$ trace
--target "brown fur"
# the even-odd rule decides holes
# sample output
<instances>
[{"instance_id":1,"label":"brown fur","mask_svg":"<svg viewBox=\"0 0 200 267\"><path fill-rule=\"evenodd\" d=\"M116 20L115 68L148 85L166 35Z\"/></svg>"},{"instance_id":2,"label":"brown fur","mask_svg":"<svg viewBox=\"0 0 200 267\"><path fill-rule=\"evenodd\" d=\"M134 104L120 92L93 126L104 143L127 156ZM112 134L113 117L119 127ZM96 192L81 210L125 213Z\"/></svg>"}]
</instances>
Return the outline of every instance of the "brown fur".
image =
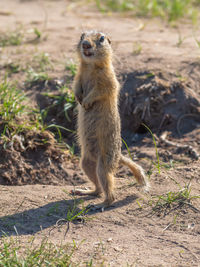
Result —
<instances>
[{"instance_id":1,"label":"brown fur","mask_svg":"<svg viewBox=\"0 0 200 267\"><path fill-rule=\"evenodd\" d=\"M114 176L119 164L128 165L140 185L148 186L148 182L141 167L127 158L121 155L121 131L120 118L118 108L119 88L119 84L116 78L112 63L112 51L109 39L103 33L92 31L83 34L77 47L77 51L79 56L80 62L79 68L74 81L74 91L76 99L79 103L78 108L78 138L81 148L81 166L85 173L95 186L95 190L75 190L74 194L85 194L98 195L103 191L105 194L105 200L102 206L109 206L114 200ZM83 48L83 41L90 48ZM104 41L100 42L101 36L104 36ZM90 56L87 56L89 51Z\"/></svg>"}]
</instances>

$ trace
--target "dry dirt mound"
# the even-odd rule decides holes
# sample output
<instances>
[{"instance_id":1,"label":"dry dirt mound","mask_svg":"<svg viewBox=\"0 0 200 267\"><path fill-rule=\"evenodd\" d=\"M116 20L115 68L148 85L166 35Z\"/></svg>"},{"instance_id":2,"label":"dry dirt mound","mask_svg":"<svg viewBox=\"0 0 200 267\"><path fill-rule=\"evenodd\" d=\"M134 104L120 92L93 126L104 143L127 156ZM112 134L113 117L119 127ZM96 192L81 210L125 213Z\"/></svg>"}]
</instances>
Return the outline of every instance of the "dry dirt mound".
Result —
<instances>
[{"instance_id":1,"label":"dry dirt mound","mask_svg":"<svg viewBox=\"0 0 200 267\"><path fill-rule=\"evenodd\" d=\"M200 118L200 102L198 94L191 89L189 84L168 79L164 79L162 73L155 75L147 71L137 71L130 73L121 75L122 87L120 101L120 109L122 121L122 132L127 130L131 133L146 133L147 129L142 124L146 124L153 132L159 134L163 131L168 130L175 136L188 133L197 128ZM16 136L11 140L6 147L1 140L1 151L2 155L0 163L1 184L21 185L24 184L70 184L83 182L83 175L78 167L78 160L72 163L70 158L59 148L54 136L47 132L42 133L30 132L23 137ZM46 125L50 125L54 124L72 130L72 132L61 129L59 131L67 144L75 146L75 152L78 152L74 133L76 121L76 109L73 105L68 111L68 115L69 119L64 115L65 95L59 95L57 82L52 80L47 83L35 83L28 89L32 94L32 99L39 105L41 112L45 115L43 119ZM52 127L55 136L59 137L56 127ZM127 138L127 143L132 147L132 142ZM43 92L49 92L52 94L46 94ZM197 143L199 137L196 136Z\"/></svg>"},{"instance_id":2,"label":"dry dirt mound","mask_svg":"<svg viewBox=\"0 0 200 267\"><path fill-rule=\"evenodd\" d=\"M68 153L64 153L58 146L52 134L46 131L42 133L30 132L23 137L20 135L15 135L9 143L5 144L1 139L0 148L1 152L0 163L0 184L9 185L41 184L50 184L54 185L63 184L67 184L82 183L83 181L75 171L75 166L77 166L77 160L70 157Z\"/></svg>"},{"instance_id":3,"label":"dry dirt mound","mask_svg":"<svg viewBox=\"0 0 200 267\"><path fill-rule=\"evenodd\" d=\"M145 132L145 128L140 125L144 122L153 131L159 132L164 130L168 130L176 134L186 133L194 129L200 121L200 97L192 89L189 84L183 82L171 80L173 81L164 79L162 73L155 75L150 72L144 71L140 72L136 71L123 76L124 84L121 94L121 115L123 128L128 129L134 132ZM183 120L189 117L189 121L185 124Z\"/></svg>"}]
</instances>

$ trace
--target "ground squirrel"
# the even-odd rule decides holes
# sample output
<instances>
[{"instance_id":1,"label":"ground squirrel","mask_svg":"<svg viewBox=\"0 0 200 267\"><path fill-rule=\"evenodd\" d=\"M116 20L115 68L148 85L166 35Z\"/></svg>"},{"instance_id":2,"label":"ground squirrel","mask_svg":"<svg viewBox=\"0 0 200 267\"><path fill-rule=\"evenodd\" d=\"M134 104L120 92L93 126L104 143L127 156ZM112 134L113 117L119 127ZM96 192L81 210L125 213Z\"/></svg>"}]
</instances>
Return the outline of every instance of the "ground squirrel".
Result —
<instances>
[{"instance_id":1,"label":"ground squirrel","mask_svg":"<svg viewBox=\"0 0 200 267\"><path fill-rule=\"evenodd\" d=\"M97 196L103 192L105 193L105 200L101 205L103 208L109 206L114 200L114 176L120 163L129 167L133 173L138 183L148 188L148 181L144 174L143 169L131 160L121 154L121 129L120 118L118 108L119 88L119 84L116 77L112 63L112 51L110 39L104 33L95 31L87 31L81 35L77 48L78 55L80 60L80 64L75 78L73 87L75 96L78 102L78 138L81 149L81 166L85 173L95 186L95 190L85 190L77 189L73 191L74 194L85 195L93 195Z\"/></svg>"}]
</instances>

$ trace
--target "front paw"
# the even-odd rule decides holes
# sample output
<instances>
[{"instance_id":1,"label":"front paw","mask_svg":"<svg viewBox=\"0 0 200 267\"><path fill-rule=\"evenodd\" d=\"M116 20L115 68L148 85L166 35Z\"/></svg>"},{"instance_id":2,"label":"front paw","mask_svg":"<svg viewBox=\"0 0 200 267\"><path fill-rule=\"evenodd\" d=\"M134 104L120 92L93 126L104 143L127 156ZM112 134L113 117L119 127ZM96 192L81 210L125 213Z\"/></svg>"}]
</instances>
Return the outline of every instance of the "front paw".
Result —
<instances>
[{"instance_id":1,"label":"front paw","mask_svg":"<svg viewBox=\"0 0 200 267\"><path fill-rule=\"evenodd\" d=\"M75 94L75 97L78 103L79 102L81 105L82 103L83 98L82 94Z\"/></svg>"},{"instance_id":2,"label":"front paw","mask_svg":"<svg viewBox=\"0 0 200 267\"><path fill-rule=\"evenodd\" d=\"M82 107L86 110L90 109L92 106L94 104L86 99L84 99L82 103Z\"/></svg>"}]
</instances>

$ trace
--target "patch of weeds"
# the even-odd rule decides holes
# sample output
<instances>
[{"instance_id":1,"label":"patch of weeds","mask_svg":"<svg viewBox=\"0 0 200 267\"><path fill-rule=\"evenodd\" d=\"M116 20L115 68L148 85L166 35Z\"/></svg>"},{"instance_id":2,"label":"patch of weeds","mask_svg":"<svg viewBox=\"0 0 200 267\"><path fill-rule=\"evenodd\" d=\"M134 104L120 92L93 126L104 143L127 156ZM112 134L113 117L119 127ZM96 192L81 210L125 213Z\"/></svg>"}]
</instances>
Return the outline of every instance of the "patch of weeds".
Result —
<instances>
[{"instance_id":1,"label":"patch of weeds","mask_svg":"<svg viewBox=\"0 0 200 267\"><path fill-rule=\"evenodd\" d=\"M37 137L41 134L41 142L45 142L45 140L43 141L42 136L46 136L45 135L46 128L42 124L40 115L37 110L32 109L27 107L26 103L27 101L25 94L20 90L13 84L9 82L5 79L4 81L0 83L0 129L1 141L3 141L3 146L5 150L7 146L13 148L13 145L17 145L21 150L25 150L24 144L26 143L26 135L30 135L34 133ZM48 141L49 139L48 135L47 137Z\"/></svg>"},{"instance_id":2,"label":"patch of weeds","mask_svg":"<svg viewBox=\"0 0 200 267\"><path fill-rule=\"evenodd\" d=\"M0 47L11 46L18 46L24 43L29 42L33 42L41 40L42 33L36 28L32 29L30 29L27 31L24 30L22 26L21 26L12 31L7 30L6 32L1 32L0 37ZM31 38L27 36L31 34Z\"/></svg>"},{"instance_id":3,"label":"patch of weeds","mask_svg":"<svg viewBox=\"0 0 200 267\"><path fill-rule=\"evenodd\" d=\"M25 99L25 95L19 90L18 90L14 84L8 83L6 79L4 81L0 83L0 116L1 120L7 123L11 121L16 118L20 115L25 111L25 106L23 103Z\"/></svg>"},{"instance_id":4,"label":"patch of weeds","mask_svg":"<svg viewBox=\"0 0 200 267\"><path fill-rule=\"evenodd\" d=\"M26 77L25 84L32 85L36 83L44 82L48 82L50 79L50 78L47 72L48 70L52 70L53 68L53 64L50 58L48 53L42 52L34 55L30 62L27 65Z\"/></svg>"},{"instance_id":5,"label":"patch of weeds","mask_svg":"<svg viewBox=\"0 0 200 267\"><path fill-rule=\"evenodd\" d=\"M5 32L0 34L0 47L11 46L17 46L22 44L24 36L23 32L21 28L19 28L14 31L9 31L11 32L7 31Z\"/></svg>"},{"instance_id":6,"label":"patch of weeds","mask_svg":"<svg viewBox=\"0 0 200 267\"><path fill-rule=\"evenodd\" d=\"M40 53L36 53L38 54L34 55L31 63L31 66L35 71L40 72L44 72L50 69L53 69L53 65L48 53L42 52Z\"/></svg>"},{"instance_id":7,"label":"patch of weeds","mask_svg":"<svg viewBox=\"0 0 200 267\"><path fill-rule=\"evenodd\" d=\"M160 216L162 213L164 217L173 211L178 209L179 210L184 207L188 206L194 210L194 212L198 210L191 204L191 200L196 198L200 198L200 196L195 196L191 195L191 189L190 182L182 188L175 180L171 178L179 187L179 190L175 192L170 191L162 195L151 197L154 199L149 201L149 205L152 206L152 211Z\"/></svg>"},{"instance_id":8,"label":"patch of weeds","mask_svg":"<svg viewBox=\"0 0 200 267\"><path fill-rule=\"evenodd\" d=\"M39 246L34 244L34 238L31 239L28 244L24 247L21 245L19 240L5 237L0 240L0 266L17 266L21 267L24 266L78 266L72 262L72 258L75 251L78 247L74 241L72 245L67 244L58 246L50 242L46 239L43 240Z\"/></svg>"},{"instance_id":9,"label":"patch of weeds","mask_svg":"<svg viewBox=\"0 0 200 267\"><path fill-rule=\"evenodd\" d=\"M36 72L34 69L30 68L29 68L27 72L25 83L26 84L30 86L36 83L41 82L48 82L50 79L48 75L48 73L44 72Z\"/></svg>"},{"instance_id":10,"label":"patch of weeds","mask_svg":"<svg viewBox=\"0 0 200 267\"><path fill-rule=\"evenodd\" d=\"M22 69L19 63L10 62L6 64L3 66L5 68L6 72L8 75L9 76L14 73L19 73Z\"/></svg>"},{"instance_id":11,"label":"patch of weeds","mask_svg":"<svg viewBox=\"0 0 200 267\"><path fill-rule=\"evenodd\" d=\"M67 221L70 222L77 220L85 221L85 216L88 211L87 207L84 206L84 204L83 200L78 200L75 198L74 197L72 208L71 206L67 212ZM81 209L77 206L81 205Z\"/></svg>"},{"instance_id":12,"label":"patch of weeds","mask_svg":"<svg viewBox=\"0 0 200 267\"><path fill-rule=\"evenodd\" d=\"M45 122L48 115L51 112L55 113L57 118L66 118L66 123L67 121L69 125L73 124L71 116L76 105L75 101L75 97L73 91L66 86L65 85L61 87L57 87L60 92L60 94L45 93L42 94L47 97L51 100L51 104L43 110L42 111L42 120ZM62 130L67 131L73 133L74 131L65 127L53 124L51 124L47 126L48 130L50 128L56 128L59 136L59 137L60 142L62 138L61 131ZM70 147L71 152L75 151L74 150L74 146Z\"/></svg>"},{"instance_id":13,"label":"patch of weeds","mask_svg":"<svg viewBox=\"0 0 200 267\"><path fill-rule=\"evenodd\" d=\"M75 223L79 222L80 223L84 223L86 220L86 215L89 210L88 207L85 207L84 204L83 200L77 200L75 197L73 200L73 204L68 206L67 212L65 216L57 221L55 226L50 230L50 232L57 228L61 227L63 225L67 225L67 227L64 235L65 237L68 231L69 231L70 225L71 222ZM81 205L81 208L79 208L79 205ZM64 192L66 191L64 190L63 190ZM55 210L52 211L55 212Z\"/></svg>"}]
</instances>

